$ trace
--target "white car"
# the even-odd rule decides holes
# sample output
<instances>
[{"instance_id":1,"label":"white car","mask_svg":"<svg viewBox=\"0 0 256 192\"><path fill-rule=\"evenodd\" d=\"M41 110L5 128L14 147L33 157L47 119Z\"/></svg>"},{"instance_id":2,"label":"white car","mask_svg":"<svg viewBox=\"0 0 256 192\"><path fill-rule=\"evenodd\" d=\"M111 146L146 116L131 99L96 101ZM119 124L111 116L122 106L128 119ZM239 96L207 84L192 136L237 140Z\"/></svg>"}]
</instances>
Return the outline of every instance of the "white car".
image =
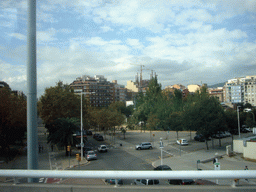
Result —
<instances>
[{"instance_id":1,"label":"white car","mask_svg":"<svg viewBox=\"0 0 256 192\"><path fill-rule=\"evenodd\" d=\"M101 152L107 152L107 146L105 145L101 145L98 147L98 151Z\"/></svg>"},{"instance_id":2,"label":"white car","mask_svg":"<svg viewBox=\"0 0 256 192\"><path fill-rule=\"evenodd\" d=\"M186 139L178 139L177 142L178 145L188 145L188 143Z\"/></svg>"}]
</instances>

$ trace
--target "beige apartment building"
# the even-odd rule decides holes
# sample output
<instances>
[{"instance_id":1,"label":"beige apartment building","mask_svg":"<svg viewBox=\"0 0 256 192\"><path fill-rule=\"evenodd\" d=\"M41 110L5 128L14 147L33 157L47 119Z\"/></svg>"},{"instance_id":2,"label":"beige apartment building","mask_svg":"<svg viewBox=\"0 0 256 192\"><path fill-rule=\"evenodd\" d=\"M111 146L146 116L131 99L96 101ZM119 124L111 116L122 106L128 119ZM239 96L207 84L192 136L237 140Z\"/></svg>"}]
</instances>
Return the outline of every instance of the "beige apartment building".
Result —
<instances>
[{"instance_id":1,"label":"beige apartment building","mask_svg":"<svg viewBox=\"0 0 256 192\"><path fill-rule=\"evenodd\" d=\"M201 86L200 85L192 84L190 85L188 85L187 88L190 93L194 93L198 90L200 90Z\"/></svg>"}]
</instances>

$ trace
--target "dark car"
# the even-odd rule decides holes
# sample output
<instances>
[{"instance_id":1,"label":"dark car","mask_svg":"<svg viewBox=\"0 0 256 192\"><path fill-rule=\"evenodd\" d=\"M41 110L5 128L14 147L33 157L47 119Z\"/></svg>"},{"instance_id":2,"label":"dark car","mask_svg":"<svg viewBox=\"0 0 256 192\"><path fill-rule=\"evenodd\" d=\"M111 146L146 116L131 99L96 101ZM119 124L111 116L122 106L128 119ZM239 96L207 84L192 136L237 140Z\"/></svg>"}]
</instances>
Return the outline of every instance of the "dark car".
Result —
<instances>
[{"instance_id":1,"label":"dark car","mask_svg":"<svg viewBox=\"0 0 256 192\"><path fill-rule=\"evenodd\" d=\"M170 179L168 180L169 184L176 185L191 185L195 183L194 180L190 179Z\"/></svg>"},{"instance_id":2,"label":"dark car","mask_svg":"<svg viewBox=\"0 0 256 192\"><path fill-rule=\"evenodd\" d=\"M96 139L100 134L95 133L93 136L94 139Z\"/></svg>"},{"instance_id":3,"label":"dark car","mask_svg":"<svg viewBox=\"0 0 256 192\"><path fill-rule=\"evenodd\" d=\"M201 135L196 135L194 138L195 141L204 142L205 142L205 138Z\"/></svg>"},{"instance_id":4,"label":"dark car","mask_svg":"<svg viewBox=\"0 0 256 192\"><path fill-rule=\"evenodd\" d=\"M115 179L105 179L105 182L111 184L116 184L115 181ZM124 184L123 183L123 180L121 179L117 179L118 182L116 182L120 185Z\"/></svg>"},{"instance_id":5,"label":"dark car","mask_svg":"<svg viewBox=\"0 0 256 192\"><path fill-rule=\"evenodd\" d=\"M86 130L86 134L89 136L90 135L91 136L92 135L92 131L88 130Z\"/></svg>"},{"instance_id":6,"label":"dark car","mask_svg":"<svg viewBox=\"0 0 256 192\"><path fill-rule=\"evenodd\" d=\"M103 136L99 135L97 136L99 137L94 138L98 141L104 141L104 140Z\"/></svg>"},{"instance_id":7,"label":"dark car","mask_svg":"<svg viewBox=\"0 0 256 192\"><path fill-rule=\"evenodd\" d=\"M156 167L155 166L154 170L173 170L167 165L160 165Z\"/></svg>"}]
</instances>

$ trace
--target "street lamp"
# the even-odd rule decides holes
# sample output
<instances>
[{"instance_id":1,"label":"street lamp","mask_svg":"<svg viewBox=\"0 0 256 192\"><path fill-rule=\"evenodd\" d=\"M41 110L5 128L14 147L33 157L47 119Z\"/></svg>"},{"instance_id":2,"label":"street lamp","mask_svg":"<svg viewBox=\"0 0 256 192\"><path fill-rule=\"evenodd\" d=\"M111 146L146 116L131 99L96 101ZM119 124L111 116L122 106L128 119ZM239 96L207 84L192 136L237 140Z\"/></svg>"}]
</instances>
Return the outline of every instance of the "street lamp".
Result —
<instances>
[{"instance_id":1,"label":"street lamp","mask_svg":"<svg viewBox=\"0 0 256 192\"><path fill-rule=\"evenodd\" d=\"M162 150L164 146L163 147L163 143L162 138L160 138L160 142L161 156L161 165L163 165L163 159L162 161L163 157L162 158L163 154L162 156Z\"/></svg>"},{"instance_id":2,"label":"street lamp","mask_svg":"<svg viewBox=\"0 0 256 192\"><path fill-rule=\"evenodd\" d=\"M83 140L83 120L82 105L82 95L85 94L91 94L96 92L82 92L81 90L81 145L80 143L81 151L81 159L83 159L83 149L84 145Z\"/></svg>"},{"instance_id":3,"label":"street lamp","mask_svg":"<svg viewBox=\"0 0 256 192\"><path fill-rule=\"evenodd\" d=\"M239 139L241 137L240 132L240 126L239 113L239 107L241 106L237 106L237 110L238 122L238 127Z\"/></svg>"}]
</instances>

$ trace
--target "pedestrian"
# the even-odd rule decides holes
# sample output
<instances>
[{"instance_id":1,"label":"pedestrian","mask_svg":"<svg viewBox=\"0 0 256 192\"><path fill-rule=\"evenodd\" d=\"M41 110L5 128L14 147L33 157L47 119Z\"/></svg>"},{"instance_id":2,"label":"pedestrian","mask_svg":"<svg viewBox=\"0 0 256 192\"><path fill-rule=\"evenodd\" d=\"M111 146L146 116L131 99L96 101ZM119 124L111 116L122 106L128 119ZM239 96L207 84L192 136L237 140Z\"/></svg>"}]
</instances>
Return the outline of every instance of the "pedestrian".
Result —
<instances>
[{"instance_id":1,"label":"pedestrian","mask_svg":"<svg viewBox=\"0 0 256 192\"><path fill-rule=\"evenodd\" d=\"M43 144L41 147L41 151L43 152Z\"/></svg>"},{"instance_id":2,"label":"pedestrian","mask_svg":"<svg viewBox=\"0 0 256 192\"><path fill-rule=\"evenodd\" d=\"M39 152L40 154L41 151L41 146L40 145L38 146Z\"/></svg>"},{"instance_id":3,"label":"pedestrian","mask_svg":"<svg viewBox=\"0 0 256 192\"><path fill-rule=\"evenodd\" d=\"M249 166L245 166L244 170L249 170L248 167ZM248 179L244 179L248 182L250 181Z\"/></svg>"}]
</instances>

